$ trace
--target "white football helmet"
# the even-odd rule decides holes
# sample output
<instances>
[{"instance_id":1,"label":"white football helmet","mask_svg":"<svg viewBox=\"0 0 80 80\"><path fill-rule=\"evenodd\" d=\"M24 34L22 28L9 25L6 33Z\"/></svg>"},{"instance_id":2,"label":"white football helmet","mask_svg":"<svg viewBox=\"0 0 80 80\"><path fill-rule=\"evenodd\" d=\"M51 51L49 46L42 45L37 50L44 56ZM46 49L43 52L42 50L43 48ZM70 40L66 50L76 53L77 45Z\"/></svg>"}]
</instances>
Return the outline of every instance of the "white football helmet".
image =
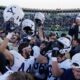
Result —
<instances>
[{"instance_id":1,"label":"white football helmet","mask_svg":"<svg viewBox=\"0 0 80 80\"><path fill-rule=\"evenodd\" d=\"M20 7L16 6L10 6L6 7L3 13L4 22L9 21L12 17L14 19L14 23L18 25L19 26L21 22L21 20L22 20L24 16L24 12L23 11Z\"/></svg>"},{"instance_id":2,"label":"white football helmet","mask_svg":"<svg viewBox=\"0 0 80 80\"><path fill-rule=\"evenodd\" d=\"M80 53L76 53L72 58L71 62L72 64L72 68L80 68Z\"/></svg>"},{"instance_id":3,"label":"white football helmet","mask_svg":"<svg viewBox=\"0 0 80 80\"><path fill-rule=\"evenodd\" d=\"M24 28L27 28L25 29L30 28L34 35L35 27L35 25L33 21L29 19L25 19L24 21L23 19L22 26L22 31L25 32Z\"/></svg>"},{"instance_id":4,"label":"white football helmet","mask_svg":"<svg viewBox=\"0 0 80 80\"><path fill-rule=\"evenodd\" d=\"M45 17L43 13L39 12L37 14L36 12L34 19L38 19L41 20L42 24L44 23L45 19Z\"/></svg>"},{"instance_id":5,"label":"white football helmet","mask_svg":"<svg viewBox=\"0 0 80 80\"><path fill-rule=\"evenodd\" d=\"M68 38L64 37L60 37L58 40L58 42L62 44L63 46L63 48L58 51L62 54L67 53L69 53L69 52L71 49L71 42Z\"/></svg>"}]
</instances>

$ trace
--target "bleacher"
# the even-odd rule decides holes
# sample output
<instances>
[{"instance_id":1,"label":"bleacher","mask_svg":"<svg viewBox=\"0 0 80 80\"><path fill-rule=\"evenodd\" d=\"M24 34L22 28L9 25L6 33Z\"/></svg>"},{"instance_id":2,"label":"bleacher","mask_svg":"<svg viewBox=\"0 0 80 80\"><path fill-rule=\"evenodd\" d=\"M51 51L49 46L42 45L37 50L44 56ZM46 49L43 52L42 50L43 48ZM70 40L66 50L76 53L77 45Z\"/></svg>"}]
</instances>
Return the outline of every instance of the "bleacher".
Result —
<instances>
[{"instance_id":1,"label":"bleacher","mask_svg":"<svg viewBox=\"0 0 80 80\"><path fill-rule=\"evenodd\" d=\"M80 9L66 10L59 10L61 9L53 10L46 10L32 9L23 9L25 13L25 18L29 18L33 20L34 20L34 14L37 12L43 12L44 13L46 18L44 26L45 26L45 30L55 30L53 31L58 30L56 31L61 30L59 31L64 30L68 30L72 24L74 21L75 23L75 19L76 15L80 12ZM0 27L3 23L3 18L2 14L4 9L6 8L4 7L0 7ZM59 28L56 28L56 27L58 24Z\"/></svg>"}]
</instances>

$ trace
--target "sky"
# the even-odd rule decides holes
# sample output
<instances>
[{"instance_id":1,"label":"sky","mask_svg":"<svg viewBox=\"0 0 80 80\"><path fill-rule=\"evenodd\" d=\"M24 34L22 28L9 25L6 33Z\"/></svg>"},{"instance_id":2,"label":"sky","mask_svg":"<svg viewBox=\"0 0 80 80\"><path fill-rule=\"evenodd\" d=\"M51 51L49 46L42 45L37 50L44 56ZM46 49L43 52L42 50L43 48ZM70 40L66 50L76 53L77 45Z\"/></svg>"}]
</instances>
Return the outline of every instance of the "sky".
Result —
<instances>
[{"instance_id":1,"label":"sky","mask_svg":"<svg viewBox=\"0 0 80 80\"><path fill-rule=\"evenodd\" d=\"M80 0L0 0L0 6L6 6L13 5L17 5L23 8L28 8L35 9L33 8L38 9L75 9L80 8Z\"/></svg>"}]
</instances>

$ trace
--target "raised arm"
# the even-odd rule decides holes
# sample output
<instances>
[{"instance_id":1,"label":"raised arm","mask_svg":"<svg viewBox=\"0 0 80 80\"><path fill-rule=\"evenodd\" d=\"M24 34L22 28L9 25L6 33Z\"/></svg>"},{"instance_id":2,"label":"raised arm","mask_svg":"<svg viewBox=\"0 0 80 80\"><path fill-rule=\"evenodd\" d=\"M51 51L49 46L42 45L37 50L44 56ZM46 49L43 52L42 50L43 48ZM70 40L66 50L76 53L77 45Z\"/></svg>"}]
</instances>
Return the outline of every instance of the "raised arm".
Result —
<instances>
[{"instance_id":1,"label":"raised arm","mask_svg":"<svg viewBox=\"0 0 80 80\"><path fill-rule=\"evenodd\" d=\"M13 62L13 56L10 52L10 51L6 49L8 45L8 43L14 33L8 33L8 34L1 44L0 47L0 52L3 53L7 60L9 60L10 64L14 63Z\"/></svg>"},{"instance_id":2,"label":"raised arm","mask_svg":"<svg viewBox=\"0 0 80 80\"><path fill-rule=\"evenodd\" d=\"M55 58L54 56L52 59L52 74L57 77L60 77L64 72L64 70L60 68L59 67L57 60L56 56Z\"/></svg>"}]
</instances>

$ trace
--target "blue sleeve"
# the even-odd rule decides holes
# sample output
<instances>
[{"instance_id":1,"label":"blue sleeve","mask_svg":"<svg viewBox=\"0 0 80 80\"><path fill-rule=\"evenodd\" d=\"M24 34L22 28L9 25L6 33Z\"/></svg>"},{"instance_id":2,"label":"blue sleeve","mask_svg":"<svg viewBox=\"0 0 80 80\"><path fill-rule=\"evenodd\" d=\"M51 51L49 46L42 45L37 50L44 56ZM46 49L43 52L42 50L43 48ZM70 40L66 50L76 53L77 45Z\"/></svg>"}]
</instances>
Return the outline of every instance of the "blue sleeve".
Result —
<instances>
[{"instance_id":1,"label":"blue sleeve","mask_svg":"<svg viewBox=\"0 0 80 80\"><path fill-rule=\"evenodd\" d=\"M73 76L72 71L73 70L69 69L65 70L64 68L64 72L60 78L60 80L72 80L72 74Z\"/></svg>"}]
</instances>

